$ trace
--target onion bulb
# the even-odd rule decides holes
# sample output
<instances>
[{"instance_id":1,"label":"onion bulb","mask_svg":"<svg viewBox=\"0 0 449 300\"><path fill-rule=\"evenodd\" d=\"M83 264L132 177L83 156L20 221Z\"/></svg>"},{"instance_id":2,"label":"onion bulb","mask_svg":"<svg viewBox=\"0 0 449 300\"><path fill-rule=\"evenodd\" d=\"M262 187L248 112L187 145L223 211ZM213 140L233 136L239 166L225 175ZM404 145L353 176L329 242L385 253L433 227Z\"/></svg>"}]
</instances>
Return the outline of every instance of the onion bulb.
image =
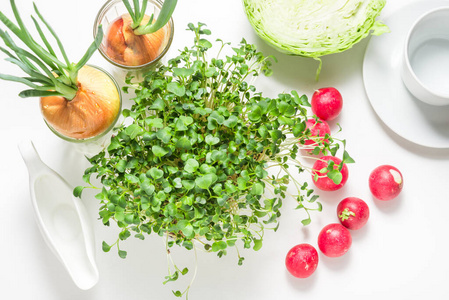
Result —
<instances>
[{"instance_id":1,"label":"onion bulb","mask_svg":"<svg viewBox=\"0 0 449 300\"><path fill-rule=\"evenodd\" d=\"M155 32L142 35L136 35L132 26L133 20L129 14L124 14L110 25L109 29L106 35L106 40L103 46L103 50L110 59L119 64L129 66L137 66L146 64L154 60L160 55L167 45L169 40L171 28L169 23ZM147 24L150 19L149 15L145 15L141 23L142 25Z\"/></svg>"},{"instance_id":2,"label":"onion bulb","mask_svg":"<svg viewBox=\"0 0 449 300\"><path fill-rule=\"evenodd\" d=\"M74 98L69 100L61 96L40 97L40 105L43 116L48 125L58 133L66 137L74 139L86 139L94 137L101 134L110 128L114 124L118 117L121 106L121 100L119 91L115 83L107 74L100 70L91 66L85 65L79 70L78 77L78 89Z\"/></svg>"}]
</instances>

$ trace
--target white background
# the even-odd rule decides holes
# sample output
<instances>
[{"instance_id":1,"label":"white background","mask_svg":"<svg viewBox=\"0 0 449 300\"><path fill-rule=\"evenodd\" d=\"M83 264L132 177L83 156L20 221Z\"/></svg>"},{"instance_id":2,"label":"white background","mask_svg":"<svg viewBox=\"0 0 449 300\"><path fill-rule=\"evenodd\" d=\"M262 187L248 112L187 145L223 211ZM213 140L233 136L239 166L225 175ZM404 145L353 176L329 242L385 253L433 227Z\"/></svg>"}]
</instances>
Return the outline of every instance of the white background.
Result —
<instances>
[{"instance_id":1,"label":"white background","mask_svg":"<svg viewBox=\"0 0 449 300\"><path fill-rule=\"evenodd\" d=\"M315 81L316 60L284 55L273 50L256 36L245 16L241 1L180 0L175 12L175 38L169 55L175 55L177 49L190 44L192 36L184 30L188 22L204 22L213 31L213 37L236 43L244 37L266 54L273 54L280 60L274 67L274 75L269 78L261 78L254 84L270 98L283 91L297 90L310 97L315 89L331 85L340 90L344 99L344 110L337 120L329 123L335 132L338 122L344 130L337 136L348 141L348 150L357 163L349 166L350 177L345 187L337 192L318 192L325 211L313 214L312 224L305 228L300 224L303 213L294 209L296 205L293 199L285 199L279 232L267 232L262 249L258 252L243 250L244 266L237 266L237 254L231 249L226 257L219 259L212 253L198 252L198 273L189 295L190 299L420 299L446 299L449 295L448 217L449 203L449 151L418 146L397 136L376 116L365 93L362 75L362 66L367 40L342 53L324 57L320 81ZM162 284L167 268L163 242L157 237L149 237L144 241L129 239L122 247L129 252L124 261L113 250L109 253L102 253L101 241L115 241L117 232L114 226L106 228L98 220L98 203L88 191L82 198L94 223L100 279L97 285L88 291L79 290L44 242L35 223L28 190L28 174L16 144L24 138L32 138L43 160L75 186L82 184L81 176L88 162L67 143L54 136L46 127L39 112L37 99L20 99L17 95L24 87L16 83L0 82L1 103L0 134L0 285L2 299L88 300L107 299L175 299L171 291L185 287L191 279L192 271L177 283ZM328 223L337 222L335 210L339 201L348 196L360 197L368 203L371 213L369 223L362 229L352 233L353 243L348 253L341 258L326 258L321 254L317 271L308 279L295 279L287 273L284 263L286 252L295 245L306 242L315 246L320 229ZM59 34L72 60L77 61L91 42L94 19L103 2L99 0L58 1L36 0L37 5ZM400 197L388 202L373 200L368 187L368 174L380 164L392 164L401 170L406 181ZM180 267L187 266L193 271L193 252L174 248L173 257ZM409 1L390 0L384 9L380 19L398 10ZM24 19L32 12L31 0L19 0L18 5ZM97 52L90 63L114 71ZM0 73L19 74L14 66L2 61L0 65ZM0 1L0 11L12 17L8 1ZM125 107L130 103L125 95ZM300 178L312 183L309 177Z\"/></svg>"}]
</instances>

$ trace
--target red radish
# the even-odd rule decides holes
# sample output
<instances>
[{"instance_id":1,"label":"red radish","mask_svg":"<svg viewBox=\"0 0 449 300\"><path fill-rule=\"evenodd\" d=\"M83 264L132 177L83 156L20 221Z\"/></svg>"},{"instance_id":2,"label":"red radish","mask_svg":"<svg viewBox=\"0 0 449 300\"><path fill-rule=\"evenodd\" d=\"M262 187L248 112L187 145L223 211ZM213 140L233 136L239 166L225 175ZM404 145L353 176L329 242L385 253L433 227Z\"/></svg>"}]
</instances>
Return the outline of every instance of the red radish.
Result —
<instances>
[{"instance_id":1,"label":"red radish","mask_svg":"<svg viewBox=\"0 0 449 300\"><path fill-rule=\"evenodd\" d=\"M356 197L349 197L344 199L338 204L337 209L337 215L341 224L347 228L352 230L356 230L361 228L367 223L369 216L369 208L367 204L361 199Z\"/></svg>"},{"instance_id":2,"label":"red radish","mask_svg":"<svg viewBox=\"0 0 449 300\"><path fill-rule=\"evenodd\" d=\"M315 186L321 190L326 191L335 191L343 187L346 182L348 178L348 169L345 163L340 171L341 175L341 182L337 184L330 178L325 175L328 174L328 171L324 172L325 173L320 172L323 168L327 168L330 161L334 161L334 170L338 170L338 166L342 161L338 158L333 156L324 156L317 160L314 164L312 168L312 178ZM314 179L316 173L319 176L317 180Z\"/></svg>"},{"instance_id":3,"label":"red radish","mask_svg":"<svg viewBox=\"0 0 449 300\"><path fill-rule=\"evenodd\" d=\"M309 244L304 243L295 246L288 252L285 261L286 266L288 271L294 276L298 278L306 278L313 274L317 267L319 259L317 250Z\"/></svg>"},{"instance_id":4,"label":"red radish","mask_svg":"<svg viewBox=\"0 0 449 300\"><path fill-rule=\"evenodd\" d=\"M352 243L352 238L350 233L348 229L342 225L338 223L333 223L324 227L319 234L318 239L318 245L321 252L325 255L329 257L339 257L345 254L349 249Z\"/></svg>"},{"instance_id":5,"label":"red radish","mask_svg":"<svg viewBox=\"0 0 449 300\"><path fill-rule=\"evenodd\" d=\"M342 97L340 93L337 89L330 87L317 89L312 96L311 102L311 106L313 113L321 119L326 121L335 119L339 115L341 111L343 106L343 102Z\"/></svg>"},{"instance_id":6,"label":"red radish","mask_svg":"<svg viewBox=\"0 0 449 300\"><path fill-rule=\"evenodd\" d=\"M308 119L306 122L306 129L309 129L311 132L310 137L314 138L315 137L319 137L319 141L324 142L328 142L328 140L323 138L327 135L326 134L330 135L331 132L329 126L326 121L320 120L318 120L318 122L314 119ZM318 143L316 139L309 139L305 140L304 145L311 146L318 146Z\"/></svg>"},{"instance_id":7,"label":"red radish","mask_svg":"<svg viewBox=\"0 0 449 300\"><path fill-rule=\"evenodd\" d=\"M371 192L376 199L383 200L390 200L398 196L401 191L403 187L403 177L401 173L398 169L393 166L389 165L381 165L373 170L370 175L369 180L369 185Z\"/></svg>"}]
</instances>

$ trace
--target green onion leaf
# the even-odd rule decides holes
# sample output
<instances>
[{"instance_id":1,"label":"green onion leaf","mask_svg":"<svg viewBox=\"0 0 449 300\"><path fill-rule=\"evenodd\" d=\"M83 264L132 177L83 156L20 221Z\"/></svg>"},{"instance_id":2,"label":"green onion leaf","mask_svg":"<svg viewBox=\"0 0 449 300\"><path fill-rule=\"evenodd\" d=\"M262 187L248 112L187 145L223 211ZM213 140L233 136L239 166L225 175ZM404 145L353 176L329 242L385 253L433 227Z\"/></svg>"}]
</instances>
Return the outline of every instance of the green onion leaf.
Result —
<instances>
[{"instance_id":1,"label":"green onion leaf","mask_svg":"<svg viewBox=\"0 0 449 300\"><path fill-rule=\"evenodd\" d=\"M155 22L153 24L152 17L150 20L147 24L143 26L139 26L135 29L134 33L138 35L142 35L146 34L153 33L162 28L170 19L176 6L177 2L177 0L165 0L163 4L160 12Z\"/></svg>"},{"instance_id":2,"label":"green onion leaf","mask_svg":"<svg viewBox=\"0 0 449 300\"><path fill-rule=\"evenodd\" d=\"M103 39L103 32L102 27L100 24L98 28L98 33L94 41L90 46L84 55L81 59L76 65L75 68L77 71L81 69L87 62L98 48L101 43Z\"/></svg>"}]
</instances>

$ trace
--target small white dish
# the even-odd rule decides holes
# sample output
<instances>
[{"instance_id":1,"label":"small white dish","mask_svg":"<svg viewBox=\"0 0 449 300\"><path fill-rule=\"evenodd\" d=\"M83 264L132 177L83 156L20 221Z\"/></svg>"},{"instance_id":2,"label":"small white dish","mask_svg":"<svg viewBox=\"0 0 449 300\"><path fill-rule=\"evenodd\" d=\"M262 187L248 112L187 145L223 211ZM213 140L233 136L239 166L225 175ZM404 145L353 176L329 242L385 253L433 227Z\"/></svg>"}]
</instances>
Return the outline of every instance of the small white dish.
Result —
<instances>
[{"instance_id":1,"label":"small white dish","mask_svg":"<svg viewBox=\"0 0 449 300\"><path fill-rule=\"evenodd\" d=\"M404 46L402 72L402 78L405 85L408 89L415 97L424 102L433 105L449 105L449 7L440 7L425 13L413 24L408 33Z\"/></svg>"},{"instance_id":2,"label":"small white dish","mask_svg":"<svg viewBox=\"0 0 449 300\"><path fill-rule=\"evenodd\" d=\"M449 5L449 0L423 0L412 2L384 18L384 23L389 26L391 32L369 40L364 59L363 68L363 79L367 95L373 108L381 120L393 131L400 136L412 142L423 146L435 148L449 148L449 106L435 106L424 103L416 98L408 91L401 78L401 72L403 49L407 34L414 22L423 14L436 8Z\"/></svg>"},{"instance_id":3,"label":"small white dish","mask_svg":"<svg viewBox=\"0 0 449 300\"><path fill-rule=\"evenodd\" d=\"M28 169L31 199L37 223L43 237L48 246L64 266L75 283L80 289L85 290L92 288L99 281L99 273L95 261L94 234L85 208L80 199L73 196L73 188L58 174L43 163L31 141L24 141L19 144L19 149Z\"/></svg>"}]
</instances>

